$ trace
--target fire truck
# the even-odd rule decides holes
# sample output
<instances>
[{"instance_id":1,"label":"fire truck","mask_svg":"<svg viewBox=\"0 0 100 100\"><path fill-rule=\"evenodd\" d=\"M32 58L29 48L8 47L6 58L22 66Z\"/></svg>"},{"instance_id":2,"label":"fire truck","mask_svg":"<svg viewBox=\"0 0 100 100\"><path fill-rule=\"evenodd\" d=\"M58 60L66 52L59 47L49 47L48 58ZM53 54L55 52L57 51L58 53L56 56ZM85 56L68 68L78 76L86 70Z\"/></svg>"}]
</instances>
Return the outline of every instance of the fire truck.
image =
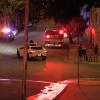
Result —
<instances>
[{"instance_id":1,"label":"fire truck","mask_svg":"<svg viewBox=\"0 0 100 100\"><path fill-rule=\"evenodd\" d=\"M48 47L64 47L64 31L63 30L55 29L49 29L51 30L46 30L45 33L45 46Z\"/></svg>"}]
</instances>

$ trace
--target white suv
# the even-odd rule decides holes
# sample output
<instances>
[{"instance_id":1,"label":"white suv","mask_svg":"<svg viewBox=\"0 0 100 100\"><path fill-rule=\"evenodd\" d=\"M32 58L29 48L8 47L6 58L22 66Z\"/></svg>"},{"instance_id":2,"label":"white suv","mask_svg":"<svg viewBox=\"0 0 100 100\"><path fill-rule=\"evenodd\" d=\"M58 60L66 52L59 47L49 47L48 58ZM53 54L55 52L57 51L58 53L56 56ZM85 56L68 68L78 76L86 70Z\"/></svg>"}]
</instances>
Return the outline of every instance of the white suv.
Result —
<instances>
[{"instance_id":1,"label":"white suv","mask_svg":"<svg viewBox=\"0 0 100 100\"><path fill-rule=\"evenodd\" d=\"M27 59L32 59L30 58L42 60L45 61L47 56L47 51L44 47L40 46L28 46L27 55ZM17 57L20 58L24 56L24 47L20 47L22 48L17 48Z\"/></svg>"}]
</instances>

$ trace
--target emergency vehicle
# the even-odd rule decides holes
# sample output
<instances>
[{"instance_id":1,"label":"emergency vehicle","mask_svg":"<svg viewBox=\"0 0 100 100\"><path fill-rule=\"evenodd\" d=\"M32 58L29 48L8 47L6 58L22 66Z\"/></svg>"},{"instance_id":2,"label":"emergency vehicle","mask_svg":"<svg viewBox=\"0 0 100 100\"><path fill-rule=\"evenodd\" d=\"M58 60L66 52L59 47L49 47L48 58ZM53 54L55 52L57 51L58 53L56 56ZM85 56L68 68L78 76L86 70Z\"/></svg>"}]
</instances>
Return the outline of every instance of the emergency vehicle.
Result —
<instances>
[{"instance_id":1,"label":"emergency vehicle","mask_svg":"<svg viewBox=\"0 0 100 100\"><path fill-rule=\"evenodd\" d=\"M0 40L3 40L10 41L14 40L14 35L12 31L11 32L10 28L2 28L4 29L0 30Z\"/></svg>"},{"instance_id":2,"label":"emergency vehicle","mask_svg":"<svg viewBox=\"0 0 100 100\"><path fill-rule=\"evenodd\" d=\"M63 30L53 29L49 29L51 30L46 30L45 33L45 46L48 47L63 47L64 45L64 34Z\"/></svg>"}]
</instances>

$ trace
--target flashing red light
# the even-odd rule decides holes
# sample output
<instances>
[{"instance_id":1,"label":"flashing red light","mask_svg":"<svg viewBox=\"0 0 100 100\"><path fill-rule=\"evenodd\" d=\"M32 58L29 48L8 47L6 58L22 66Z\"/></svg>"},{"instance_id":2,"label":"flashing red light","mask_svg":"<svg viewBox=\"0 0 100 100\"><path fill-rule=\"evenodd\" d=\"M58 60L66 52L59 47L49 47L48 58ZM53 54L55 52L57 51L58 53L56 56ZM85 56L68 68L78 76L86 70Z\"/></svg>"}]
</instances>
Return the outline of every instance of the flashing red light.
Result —
<instances>
[{"instance_id":1,"label":"flashing red light","mask_svg":"<svg viewBox=\"0 0 100 100\"><path fill-rule=\"evenodd\" d=\"M95 29L91 27L89 27L88 30L89 33L95 34Z\"/></svg>"},{"instance_id":2,"label":"flashing red light","mask_svg":"<svg viewBox=\"0 0 100 100\"><path fill-rule=\"evenodd\" d=\"M59 30L61 31L58 33L63 34L63 30Z\"/></svg>"},{"instance_id":3,"label":"flashing red light","mask_svg":"<svg viewBox=\"0 0 100 100\"><path fill-rule=\"evenodd\" d=\"M48 35L46 35L47 40L49 38L51 37Z\"/></svg>"},{"instance_id":4,"label":"flashing red light","mask_svg":"<svg viewBox=\"0 0 100 100\"><path fill-rule=\"evenodd\" d=\"M93 28L92 30L92 34L95 34L95 30Z\"/></svg>"}]
</instances>

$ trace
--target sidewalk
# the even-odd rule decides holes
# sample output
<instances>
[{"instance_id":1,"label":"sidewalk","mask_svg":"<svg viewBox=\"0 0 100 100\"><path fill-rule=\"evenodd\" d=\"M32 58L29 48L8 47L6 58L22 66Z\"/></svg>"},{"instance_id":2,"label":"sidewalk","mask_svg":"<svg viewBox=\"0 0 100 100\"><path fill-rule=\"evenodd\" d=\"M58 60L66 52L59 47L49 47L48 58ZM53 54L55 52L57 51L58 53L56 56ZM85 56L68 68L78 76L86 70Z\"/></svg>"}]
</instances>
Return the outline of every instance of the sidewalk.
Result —
<instances>
[{"instance_id":1,"label":"sidewalk","mask_svg":"<svg viewBox=\"0 0 100 100\"><path fill-rule=\"evenodd\" d=\"M63 93L60 93L62 94L55 99L58 100L100 100L100 80L96 81L98 80L91 80L88 79L84 80L80 80L80 83L78 87L77 80L68 80L68 85L66 89L65 89Z\"/></svg>"},{"instance_id":2,"label":"sidewalk","mask_svg":"<svg viewBox=\"0 0 100 100\"><path fill-rule=\"evenodd\" d=\"M79 85L77 84L77 80L69 80L65 81L62 85L60 84L61 85L57 84L58 83L54 84L59 86L57 87L59 87L58 90L56 85L56 88L53 87L49 85L49 88L46 89L51 91L47 91L50 93L44 92L43 94L42 92L38 94L31 96L29 96L27 100L100 100L100 80L90 79L83 79L79 81ZM61 86L62 89L60 89L60 85ZM61 90L59 93L59 89ZM67 85L64 84L67 83Z\"/></svg>"},{"instance_id":3,"label":"sidewalk","mask_svg":"<svg viewBox=\"0 0 100 100\"><path fill-rule=\"evenodd\" d=\"M100 100L100 80L98 79L99 80L91 79L81 79L79 82L79 86L77 83L77 79L75 80L67 80L54 83L50 82L41 81L37 81L27 80L28 84L26 85L28 85L27 90L27 100ZM21 90L22 92L21 84L21 80L3 79L0 82L0 100L22 100L21 97Z\"/></svg>"},{"instance_id":4,"label":"sidewalk","mask_svg":"<svg viewBox=\"0 0 100 100\"><path fill-rule=\"evenodd\" d=\"M49 82L49 85L42 88L42 90L40 90L40 92L34 95L32 95L28 97L27 96L27 100L53 100L61 94L63 90L67 87L67 81L65 80L66 81L56 82L58 83L53 83ZM48 82L47 81L47 83L48 83Z\"/></svg>"},{"instance_id":5,"label":"sidewalk","mask_svg":"<svg viewBox=\"0 0 100 100\"><path fill-rule=\"evenodd\" d=\"M73 63L86 64L100 64L100 55L99 53L98 58L95 62L93 58L93 61L87 61L83 59L80 61L78 61L78 56L77 51L78 53L77 48L76 46L70 46L70 51L67 58L67 55L66 58L63 60L68 63ZM67 49L66 48L66 50L67 50Z\"/></svg>"},{"instance_id":6,"label":"sidewalk","mask_svg":"<svg viewBox=\"0 0 100 100\"><path fill-rule=\"evenodd\" d=\"M27 80L26 90L27 100L52 100L56 98L67 86L67 82L66 80L64 81L57 82L53 83L55 82L38 81L31 80ZM0 100L22 100L22 81L18 79L0 79Z\"/></svg>"}]
</instances>

